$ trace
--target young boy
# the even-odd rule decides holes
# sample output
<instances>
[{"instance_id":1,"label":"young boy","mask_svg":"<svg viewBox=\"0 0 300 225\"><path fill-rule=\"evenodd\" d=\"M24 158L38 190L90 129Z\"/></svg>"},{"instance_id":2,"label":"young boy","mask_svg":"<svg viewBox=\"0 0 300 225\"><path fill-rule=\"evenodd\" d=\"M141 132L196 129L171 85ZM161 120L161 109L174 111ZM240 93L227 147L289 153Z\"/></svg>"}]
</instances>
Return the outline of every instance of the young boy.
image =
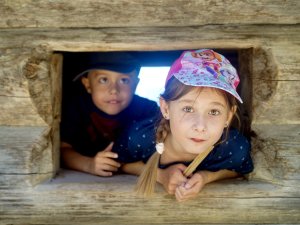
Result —
<instances>
[{"instance_id":1,"label":"young boy","mask_svg":"<svg viewBox=\"0 0 300 225\"><path fill-rule=\"evenodd\" d=\"M140 66L136 59L128 53L116 52L108 52L104 53L91 53L89 56L82 72L75 77L73 81L81 80L83 87L79 95L70 101L63 109L61 127L61 160L64 167L100 176L112 176L118 169L121 165L118 161L118 154L111 151L113 143L127 126L139 120L152 116L158 112L158 107L156 102L138 96L134 94L139 81L138 76Z\"/></svg>"}]
</instances>

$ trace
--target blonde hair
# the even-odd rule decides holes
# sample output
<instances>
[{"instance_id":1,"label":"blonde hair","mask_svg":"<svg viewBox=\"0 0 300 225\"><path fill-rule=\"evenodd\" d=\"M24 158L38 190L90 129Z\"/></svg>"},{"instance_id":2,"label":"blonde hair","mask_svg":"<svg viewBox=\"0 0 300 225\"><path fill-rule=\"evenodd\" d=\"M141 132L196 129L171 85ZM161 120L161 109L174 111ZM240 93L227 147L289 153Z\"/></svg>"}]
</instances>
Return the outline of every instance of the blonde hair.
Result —
<instances>
[{"instance_id":1,"label":"blonde hair","mask_svg":"<svg viewBox=\"0 0 300 225\"><path fill-rule=\"evenodd\" d=\"M160 155L156 150L146 164L140 176L137 183L136 190L137 194L146 197L151 196L155 192L155 188L157 179L157 175L159 164L160 159ZM185 85L180 82L175 78L171 78L166 86L165 91L161 96L166 102L174 101L180 98L196 87L189 86ZM156 132L156 143L164 143L169 133L171 132L170 127L169 120L166 120L162 115ZM220 90L220 93L222 93L230 109L237 107L236 98L226 92ZM227 136L231 121L226 128L225 138L226 140ZM216 144L221 144L224 140L222 140ZM233 115L237 116L236 113Z\"/></svg>"},{"instance_id":2,"label":"blonde hair","mask_svg":"<svg viewBox=\"0 0 300 225\"><path fill-rule=\"evenodd\" d=\"M142 195L146 197L149 196L154 193L156 184L158 167L159 165L160 155L156 150L147 162L144 169L139 177L137 184L136 189L138 195ZM159 123L156 133L156 139L157 143L164 143L165 140L170 131L169 121L162 117Z\"/></svg>"}]
</instances>

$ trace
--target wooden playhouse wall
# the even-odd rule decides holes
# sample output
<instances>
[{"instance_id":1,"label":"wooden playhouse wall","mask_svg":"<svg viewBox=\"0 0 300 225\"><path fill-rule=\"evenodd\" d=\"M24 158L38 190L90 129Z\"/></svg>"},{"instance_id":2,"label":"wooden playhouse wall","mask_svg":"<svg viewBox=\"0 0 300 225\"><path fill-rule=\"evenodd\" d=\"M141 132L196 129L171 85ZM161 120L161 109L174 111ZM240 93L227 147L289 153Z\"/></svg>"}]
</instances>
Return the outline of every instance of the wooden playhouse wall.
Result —
<instances>
[{"instance_id":1,"label":"wooden playhouse wall","mask_svg":"<svg viewBox=\"0 0 300 225\"><path fill-rule=\"evenodd\" d=\"M141 224L230 223L299 223L300 219L299 165L300 161L300 103L300 76L300 26L300 4L298 0L283 1L279 0L251 1L182 1L178 0L150 1L113 0L109 1L80 0L72 1L62 0L54 1L12 0L0 2L0 191L0 224L75 224L85 222L89 224ZM59 52L104 51L123 51L127 50L142 51L188 49L193 48L233 49L238 51L242 72L248 76L244 79L242 94L246 98L246 104L251 110L251 127L258 136L252 139L253 153L256 168L247 181L243 180L228 181L207 186L196 200L183 204L175 204L175 200L161 191L151 200L138 199L132 192L136 177L124 175L112 178L90 178L95 182L82 182L74 175L75 179L52 182L59 167L59 129L63 56Z\"/></svg>"}]
</instances>

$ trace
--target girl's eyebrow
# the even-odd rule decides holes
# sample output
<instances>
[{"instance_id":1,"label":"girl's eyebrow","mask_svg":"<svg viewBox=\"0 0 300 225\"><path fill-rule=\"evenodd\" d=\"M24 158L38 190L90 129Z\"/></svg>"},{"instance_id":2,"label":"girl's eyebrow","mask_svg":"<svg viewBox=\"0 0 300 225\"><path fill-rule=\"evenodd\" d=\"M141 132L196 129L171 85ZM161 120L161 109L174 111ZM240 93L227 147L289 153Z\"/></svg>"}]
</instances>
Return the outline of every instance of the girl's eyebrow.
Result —
<instances>
[{"instance_id":1,"label":"girl's eyebrow","mask_svg":"<svg viewBox=\"0 0 300 225\"><path fill-rule=\"evenodd\" d=\"M210 104L223 107L223 108L227 108L226 107L223 103L219 102L211 102Z\"/></svg>"},{"instance_id":2,"label":"girl's eyebrow","mask_svg":"<svg viewBox=\"0 0 300 225\"><path fill-rule=\"evenodd\" d=\"M179 103L191 104L195 105L193 104L196 104L196 101L191 99L181 99L180 98ZM208 104L215 106L219 106L225 108L226 108L226 104L225 106L223 103L216 101L215 102L211 102Z\"/></svg>"},{"instance_id":3,"label":"girl's eyebrow","mask_svg":"<svg viewBox=\"0 0 300 225\"><path fill-rule=\"evenodd\" d=\"M191 99L179 99L178 102L181 103L195 103L195 102L194 98L193 100Z\"/></svg>"}]
</instances>

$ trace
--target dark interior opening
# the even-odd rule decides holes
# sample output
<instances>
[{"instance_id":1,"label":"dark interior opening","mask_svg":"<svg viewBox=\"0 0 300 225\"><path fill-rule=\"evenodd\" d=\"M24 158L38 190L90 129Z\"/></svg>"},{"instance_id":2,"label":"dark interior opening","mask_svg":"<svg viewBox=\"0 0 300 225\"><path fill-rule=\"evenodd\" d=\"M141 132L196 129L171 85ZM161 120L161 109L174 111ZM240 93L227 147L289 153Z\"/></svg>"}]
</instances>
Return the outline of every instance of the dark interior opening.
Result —
<instances>
[{"instance_id":1,"label":"dark interior opening","mask_svg":"<svg viewBox=\"0 0 300 225\"><path fill-rule=\"evenodd\" d=\"M81 71L81 64L82 58L86 56L90 52L60 52L63 56L63 78L62 105L62 109L65 102L69 100L72 96L77 94L82 87L81 83L72 81L75 76ZM183 50L171 50L167 51L127 51L134 55L140 62L141 66L154 67L165 66L169 66L179 57ZM241 82L238 88L238 92L241 93L245 85L250 85L248 76L249 74L240 71L241 65L239 64L249 64L249 62L240 62L240 54L241 50L235 49L217 49L216 51L224 55L232 64L239 72ZM246 136L249 137L251 136L251 107L250 109L251 101L251 92L245 97L243 98L244 104L239 105L239 115L241 122L239 126L237 121L234 121L233 126L236 127L240 127L241 132ZM251 90L251 87L247 87L246 90ZM248 68L250 66L241 66L244 68ZM244 82L245 78L248 82Z\"/></svg>"}]
</instances>

